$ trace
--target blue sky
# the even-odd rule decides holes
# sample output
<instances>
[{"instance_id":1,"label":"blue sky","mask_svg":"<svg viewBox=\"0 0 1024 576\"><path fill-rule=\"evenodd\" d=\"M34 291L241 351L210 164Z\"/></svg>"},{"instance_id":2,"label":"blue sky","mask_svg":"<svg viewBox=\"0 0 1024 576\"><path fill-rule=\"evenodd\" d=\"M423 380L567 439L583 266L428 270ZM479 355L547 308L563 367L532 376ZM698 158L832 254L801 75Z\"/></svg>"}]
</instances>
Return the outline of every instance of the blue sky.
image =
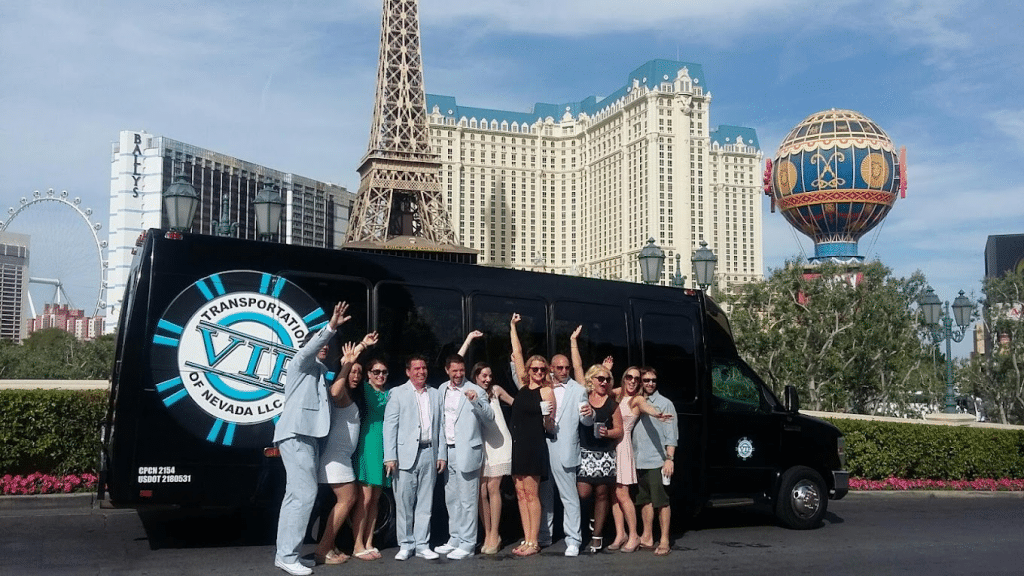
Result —
<instances>
[{"instance_id":1,"label":"blue sky","mask_svg":"<svg viewBox=\"0 0 1024 576\"><path fill-rule=\"evenodd\" d=\"M420 5L426 88L429 92L455 96L461 105L527 111L538 101L556 103L609 94L623 84L629 72L655 57L702 63L712 96L711 123L754 127L768 159L791 127L810 114L830 107L854 109L877 121L908 154L908 196L898 201L884 224L861 240L861 254L884 261L900 276L922 269L942 298L951 300L960 288L979 296L986 236L1024 232L1024 42L1024 8L1018 2L782 0L767 5L751 0L653 0L625 5L618 0L473 0L423 0ZM90 2L36 0L0 6L0 209L37 189L66 189L102 215L108 210L109 150L120 129L141 129L284 170L357 188L357 164L366 150L378 53L380 3L376 0L305 2ZM780 214L770 214L765 198L765 263L768 270L795 256L814 252L810 241L791 230Z\"/></svg>"}]
</instances>

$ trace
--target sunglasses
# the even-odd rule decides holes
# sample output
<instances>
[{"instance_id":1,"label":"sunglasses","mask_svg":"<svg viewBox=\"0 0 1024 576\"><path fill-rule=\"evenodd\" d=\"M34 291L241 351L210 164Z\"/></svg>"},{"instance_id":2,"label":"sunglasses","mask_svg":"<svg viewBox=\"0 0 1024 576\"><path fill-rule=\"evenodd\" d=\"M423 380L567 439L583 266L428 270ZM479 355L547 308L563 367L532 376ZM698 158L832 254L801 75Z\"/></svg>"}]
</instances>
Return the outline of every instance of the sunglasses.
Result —
<instances>
[{"instance_id":1,"label":"sunglasses","mask_svg":"<svg viewBox=\"0 0 1024 576\"><path fill-rule=\"evenodd\" d=\"M605 376L595 376L592 378L600 383L608 383L610 380L610 378Z\"/></svg>"},{"instance_id":2,"label":"sunglasses","mask_svg":"<svg viewBox=\"0 0 1024 576\"><path fill-rule=\"evenodd\" d=\"M624 380L627 381L634 381L640 378L639 377L639 376L629 374L625 374L627 375L624 375Z\"/></svg>"},{"instance_id":3,"label":"sunglasses","mask_svg":"<svg viewBox=\"0 0 1024 576\"><path fill-rule=\"evenodd\" d=\"M556 370L568 370L569 368L569 366L567 365L563 366L553 365L550 367Z\"/></svg>"},{"instance_id":4,"label":"sunglasses","mask_svg":"<svg viewBox=\"0 0 1024 576\"><path fill-rule=\"evenodd\" d=\"M657 382L657 378L644 378L643 377L642 382L647 383L655 383Z\"/></svg>"},{"instance_id":5,"label":"sunglasses","mask_svg":"<svg viewBox=\"0 0 1024 576\"><path fill-rule=\"evenodd\" d=\"M544 372L548 369L545 367L531 367L528 369L532 372Z\"/></svg>"},{"instance_id":6,"label":"sunglasses","mask_svg":"<svg viewBox=\"0 0 1024 576\"><path fill-rule=\"evenodd\" d=\"M374 369L369 371L369 373L376 376L383 375L388 375L389 371L385 369Z\"/></svg>"}]
</instances>

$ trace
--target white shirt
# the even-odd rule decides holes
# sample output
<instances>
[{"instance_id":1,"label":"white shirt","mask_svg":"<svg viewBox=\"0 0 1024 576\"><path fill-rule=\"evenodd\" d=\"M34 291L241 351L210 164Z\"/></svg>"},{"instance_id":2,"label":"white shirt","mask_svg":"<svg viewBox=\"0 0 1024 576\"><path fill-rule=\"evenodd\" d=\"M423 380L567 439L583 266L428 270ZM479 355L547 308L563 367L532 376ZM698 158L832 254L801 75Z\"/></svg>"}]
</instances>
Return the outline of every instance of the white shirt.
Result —
<instances>
[{"instance_id":1,"label":"white shirt","mask_svg":"<svg viewBox=\"0 0 1024 576\"><path fill-rule=\"evenodd\" d=\"M444 428L446 443L450 445L455 444L455 424L459 402L462 395L462 385L456 386L449 382L444 389Z\"/></svg>"},{"instance_id":2,"label":"white shirt","mask_svg":"<svg viewBox=\"0 0 1024 576\"><path fill-rule=\"evenodd\" d=\"M425 386L421 389L415 390L419 409L420 429L420 435L419 440L421 444L431 444L431 419L429 395Z\"/></svg>"}]
</instances>

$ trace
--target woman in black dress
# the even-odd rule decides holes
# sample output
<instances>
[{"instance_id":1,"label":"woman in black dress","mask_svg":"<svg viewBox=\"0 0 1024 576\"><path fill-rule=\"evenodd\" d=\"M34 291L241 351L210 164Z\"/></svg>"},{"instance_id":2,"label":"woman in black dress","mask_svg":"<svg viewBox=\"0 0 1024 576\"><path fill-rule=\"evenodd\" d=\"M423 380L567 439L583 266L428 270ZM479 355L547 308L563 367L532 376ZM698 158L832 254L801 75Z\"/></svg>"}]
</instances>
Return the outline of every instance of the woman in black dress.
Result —
<instances>
[{"instance_id":1,"label":"woman in black dress","mask_svg":"<svg viewBox=\"0 0 1024 576\"><path fill-rule=\"evenodd\" d=\"M510 335L512 346L512 357L516 373L516 383L520 388L511 407L512 437L512 474L515 484L524 536L523 542L513 550L513 554L520 556L530 556L538 553L540 549L538 544L541 510L539 498L539 482L546 469L548 457L544 433L553 429L555 409L555 399L550 384L548 363L544 357L537 355L532 356L525 363L516 327L521 318L519 314L513 314L510 324Z\"/></svg>"}]
</instances>

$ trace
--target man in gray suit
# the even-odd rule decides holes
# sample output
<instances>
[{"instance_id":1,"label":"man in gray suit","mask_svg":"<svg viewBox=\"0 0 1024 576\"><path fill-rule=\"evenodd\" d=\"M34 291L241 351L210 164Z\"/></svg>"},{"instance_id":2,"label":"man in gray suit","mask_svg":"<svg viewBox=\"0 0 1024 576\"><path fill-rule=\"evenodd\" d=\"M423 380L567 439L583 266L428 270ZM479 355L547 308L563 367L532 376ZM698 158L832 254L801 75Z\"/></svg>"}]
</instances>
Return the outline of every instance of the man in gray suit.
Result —
<instances>
[{"instance_id":1,"label":"man in gray suit","mask_svg":"<svg viewBox=\"0 0 1024 576\"><path fill-rule=\"evenodd\" d=\"M441 386L444 441L447 445L448 462L444 475L445 500L449 517L449 541L433 550L452 560L460 560L474 555L477 536L477 520L480 471L483 461L483 442L482 427L485 422L494 421L494 414L485 392L474 383L465 381L465 360L460 354L454 354L446 359L445 371L451 379Z\"/></svg>"},{"instance_id":2,"label":"man in gray suit","mask_svg":"<svg viewBox=\"0 0 1024 576\"><path fill-rule=\"evenodd\" d=\"M312 573L311 562L300 560L298 555L318 490L317 475L317 464L319 460L319 439L327 435L330 428L330 414L329 397L325 375L328 369L325 363L329 349L329 343L340 325L351 319L345 315L348 304L342 301L336 305L328 324L304 343L287 365L287 374L284 381L285 395L282 411L275 427L273 442L278 449L286 471L286 487L279 517L275 566L295 576L304 576Z\"/></svg>"},{"instance_id":3,"label":"man in gray suit","mask_svg":"<svg viewBox=\"0 0 1024 576\"><path fill-rule=\"evenodd\" d=\"M593 423L592 411L588 403L581 414L581 406L587 399L587 389L570 377L570 363L565 355L559 354L552 357L551 363L553 388L556 409L554 433L547 437L550 472L550 478L540 484L542 515L539 538L541 545L549 545L552 539L554 516L552 482L558 491L563 507L563 528L566 544L565 556L577 556L581 543L581 506L576 484L576 472L580 462L580 451L579 426L581 422L587 425ZM577 346L578 327L571 341L572 346Z\"/></svg>"},{"instance_id":4,"label":"man in gray suit","mask_svg":"<svg viewBox=\"0 0 1024 576\"><path fill-rule=\"evenodd\" d=\"M417 355L409 358L406 363L407 382L391 391L386 405L383 426L385 473L394 478L394 491L396 502L396 530L400 549L395 558L401 562L414 554L425 559L435 559L440 556L429 547L432 498L437 474L445 470L447 458L447 445L440 436L441 410L441 396L438 390L426 385L428 373L426 359Z\"/></svg>"}]
</instances>

